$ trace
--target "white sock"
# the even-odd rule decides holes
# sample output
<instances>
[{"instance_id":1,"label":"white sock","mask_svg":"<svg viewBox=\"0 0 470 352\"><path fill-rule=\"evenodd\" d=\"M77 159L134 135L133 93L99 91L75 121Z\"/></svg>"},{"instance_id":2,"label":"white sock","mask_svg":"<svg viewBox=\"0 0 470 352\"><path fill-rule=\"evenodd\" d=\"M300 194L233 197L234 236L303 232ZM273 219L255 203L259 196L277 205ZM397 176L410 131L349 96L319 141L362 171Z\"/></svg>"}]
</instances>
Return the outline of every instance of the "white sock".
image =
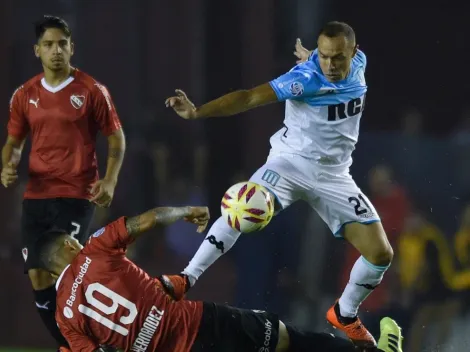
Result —
<instances>
[{"instance_id":1,"label":"white sock","mask_svg":"<svg viewBox=\"0 0 470 352\"><path fill-rule=\"evenodd\" d=\"M357 316L360 304L366 299L376 286L378 286L382 280L384 274L389 266L377 266L370 263L365 258L361 256L355 263L351 271L350 278L348 283L342 295L339 300L340 316L353 318Z\"/></svg>"},{"instance_id":2,"label":"white sock","mask_svg":"<svg viewBox=\"0 0 470 352\"><path fill-rule=\"evenodd\" d=\"M207 236L190 262L183 272L188 276L191 286L193 286L201 274L220 257L224 254L228 252L240 236L240 232L232 229L221 216L214 223L210 229Z\"/></svg>"}]
</instances>

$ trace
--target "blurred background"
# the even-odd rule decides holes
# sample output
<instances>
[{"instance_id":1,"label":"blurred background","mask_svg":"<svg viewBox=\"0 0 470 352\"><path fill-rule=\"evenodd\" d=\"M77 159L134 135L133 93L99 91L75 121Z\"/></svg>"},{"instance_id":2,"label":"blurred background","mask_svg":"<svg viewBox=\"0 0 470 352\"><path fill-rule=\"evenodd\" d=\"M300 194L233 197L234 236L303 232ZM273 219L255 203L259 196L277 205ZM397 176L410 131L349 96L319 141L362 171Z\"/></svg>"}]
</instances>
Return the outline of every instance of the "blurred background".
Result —
<instances>
[{"instance_id":1,"label":"blurred background","mask_svg":"<svg viewBox=\"0 0 470 352\"><path fill-rule=\"evenodd\" d=\"M405 351L468 351L470 347L470 113L468 56L469 45L468 3L390 2L361 2L330 0L1 0L0 83L2 138L6 137L9 98L16 87L42 70L33 53L34 35L33 22L46 13L64 17L71 26L76 47L73 64L108 86L119 112L128 141L128 148L112 208L96 212L94 230L122 215L132 215L158 205L209 204L214 221L220 214L220 197L231 184L246 179L266 160L270 135L282 125L284 104L265 107L235 117L186 122L164 107L164 100L178 88L184 89L197 105L236 89L249 88L277 77L295 65L294 44L298 36L306 47L313 50L319 29L327 20L343 20L354 27L360 47L368 56L368 93L360 140L354 153L353 177L377 208L395 251L395 260L383 283L362 306L361 317L370 330L377 335L381 315L390 314L405 328ZM227 303L247 308L267 309L279 313L282 319L308 328L329 331L324 316L327 309L341 293L358 253L344 241L335 240L321 220L304 203L297 203L276 219L261 233L243 236L232 250L206 272L188 297ZM27 174L25 152L20 169L22 179L13 189L0 189L0 220L3 225L0 243L0 344L7 351L23 348L52 350L53 343L36 313L29 280L23 273L19 227L22 194ZM147 235L130 250L129 256L153 275L182 270L205 237L184 222ZM99 157L103 170L106 158L106 141L100 138Z\"/></svg>"}]
</instances>

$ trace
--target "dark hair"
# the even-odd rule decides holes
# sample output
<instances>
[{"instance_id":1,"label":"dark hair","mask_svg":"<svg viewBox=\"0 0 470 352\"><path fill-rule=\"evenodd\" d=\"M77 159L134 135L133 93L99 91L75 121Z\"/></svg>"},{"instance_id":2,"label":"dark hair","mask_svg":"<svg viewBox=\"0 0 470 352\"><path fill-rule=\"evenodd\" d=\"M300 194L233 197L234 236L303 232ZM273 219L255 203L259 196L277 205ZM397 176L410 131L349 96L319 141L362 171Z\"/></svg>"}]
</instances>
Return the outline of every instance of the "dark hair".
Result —
<instances>
[{"instance_id":1,"label":"dark hair","mask_svg":"<svg viewBox=\"0 0 470 352\"><path fill-rule=\"evenodd\" d=\"M330 38L336 37L342 35L351 43L356 43L355 33L351 26L343 22L335 21L331 21L326 24L321 30L320 34Z\"/></svg>"},{"instance_id":2,"label":"dark hair","mask_svg":"<svg viewBox=\"0 0 470 352\"><path fill-rule=\"evenodd\" d=\"M42 19L35 23L35 31L36 39L40 39L43 35L47 29L54 28L60 29L64 33L67 38L70 38L72 33L70 28L65 20L61 18L56 16L44 15Z\"/></svg>"},{"instance_id":3,"label":"dark hair","mask_svg":"<svg viewBox=\"0 0 470 352\"><path fill-rule=\"evenodd\" d=\"M35 250L37 254L38 252L39 259L44 269L50 271L53 260L53 256L60 250L63 245L64 236L65 237L70 235L64 230L54 228L42 234L35 244Z\"/></svg>"}]
</instances>

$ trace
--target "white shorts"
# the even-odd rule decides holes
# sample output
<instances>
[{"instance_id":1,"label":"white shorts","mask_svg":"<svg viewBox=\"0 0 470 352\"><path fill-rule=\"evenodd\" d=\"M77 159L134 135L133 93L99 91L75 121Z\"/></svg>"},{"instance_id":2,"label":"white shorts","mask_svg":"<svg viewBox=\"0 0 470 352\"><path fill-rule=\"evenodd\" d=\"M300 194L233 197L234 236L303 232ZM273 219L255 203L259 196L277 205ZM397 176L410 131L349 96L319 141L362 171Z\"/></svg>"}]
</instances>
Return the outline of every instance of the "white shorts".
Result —
<instances>
[{"instance_id":1,"label":"white shorts","mask_svg":"<svg viewBox=\"0 0 470 352\"><path fill-rule=\"evenodd\" d=\"M323 166L311 160L298 155L288 154L273 154L268 157L266 164L256 171L249 180L264 186L273 193L277 200L284 209L297 200L305 200L319 215L328 226L335 236L342 237L343 226L348 223L357 222L365 224L381 221L376 210L368 199L356 184L347 170L338 171L333 167Z\"/></svg>"}]
</instances>

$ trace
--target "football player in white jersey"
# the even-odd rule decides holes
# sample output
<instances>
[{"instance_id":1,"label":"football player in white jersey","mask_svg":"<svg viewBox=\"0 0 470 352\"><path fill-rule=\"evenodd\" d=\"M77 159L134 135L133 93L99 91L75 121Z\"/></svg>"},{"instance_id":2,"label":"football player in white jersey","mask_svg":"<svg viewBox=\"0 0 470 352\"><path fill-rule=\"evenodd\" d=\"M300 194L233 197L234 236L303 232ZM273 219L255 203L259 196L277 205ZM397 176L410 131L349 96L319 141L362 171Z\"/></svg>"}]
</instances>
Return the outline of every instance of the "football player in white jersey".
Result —
<instances>
[{"instance_id":1,"label":"football player in white jersey","mask_svg":"<svg viewBox=\"0 0 470 352\"><path fill-rule=\"evenodd\" d=\"M341 330L358 346L367 347L376 345L374 338L362 324L357 315L359 306L381 281L393 258L393 252L376 211L368 199L355 183L348 170L352 162L351 156L358 138L360 121L364 107L367 88L364 75L367 62L365 54L357 48L354 30L349 25L339 22L330 22L321 30L315 51L309 52L297 42L297 55L301 62L284 75L252 89L235 91L196 108L183 91L176 89L176 96L168 98L165 103L184 119L192 119L234 115L266 104L286 101L284 126L271 137L271 151L265 164L253 174L250 180L266 187L276 198L278 210L282 210L298 200L307 201L326 223L335 236L347 239L361 254L352 269L349 282L341 296L327 312L327 319L332 325ZM240 234L220 218L212 226L196 254L183 272L193 285L201 274L236 242Z\"/></svg>"}]
</instances>

